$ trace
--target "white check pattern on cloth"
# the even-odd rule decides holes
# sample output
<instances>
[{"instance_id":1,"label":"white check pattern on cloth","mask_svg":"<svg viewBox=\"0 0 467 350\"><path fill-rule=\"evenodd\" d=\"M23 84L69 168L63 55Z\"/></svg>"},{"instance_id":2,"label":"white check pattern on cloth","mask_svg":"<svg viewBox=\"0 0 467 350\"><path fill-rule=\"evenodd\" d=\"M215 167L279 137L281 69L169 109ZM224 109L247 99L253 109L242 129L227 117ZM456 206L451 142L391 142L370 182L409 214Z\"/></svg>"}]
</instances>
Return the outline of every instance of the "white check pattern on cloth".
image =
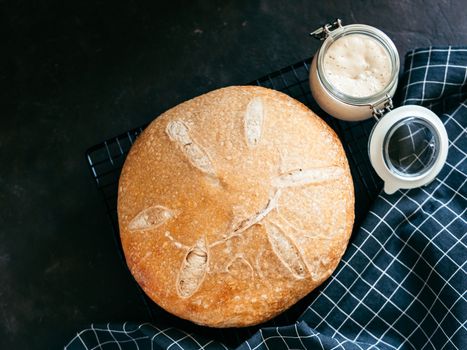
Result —
<instances>
[{"instance_id":1,"label":"white check pattern on cloth","mask_svg":"<svg viewBox=\"0 0 467 350\"><path fill-rule=\"evenodd\" d=\"M349 246L338 268L324 285L315 292L316 296L297 322L289 326L264 328L240 345L238 349L381 349L467 349L467 303L466 299L467 281L467 213L467 48L447 47L414 50L406 56L406 67L399 92L403 104L420 104L432 109L442 120L447 130L449 139L449 152L447 162L439 175L430 185L419 189L399 191L393 195L380 194L359 230L352 236ZM94 326L79 332L65 348L76 349L225 349L225 345L196 334L187 333L180 329L165 328L160 325L126 323Z\"/></svg>"}]
</instances>

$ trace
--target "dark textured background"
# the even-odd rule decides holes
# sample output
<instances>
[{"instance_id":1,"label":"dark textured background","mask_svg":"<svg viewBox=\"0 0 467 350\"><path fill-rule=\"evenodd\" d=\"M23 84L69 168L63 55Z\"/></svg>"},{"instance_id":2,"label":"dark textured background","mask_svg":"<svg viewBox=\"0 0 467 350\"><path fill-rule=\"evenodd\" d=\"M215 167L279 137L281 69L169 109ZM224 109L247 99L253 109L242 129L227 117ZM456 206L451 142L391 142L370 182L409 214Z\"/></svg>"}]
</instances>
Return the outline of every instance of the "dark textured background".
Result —
<instances>
[{"instance_id":1,"label":"dark textured background","mask_svg":"<svg viewBox=\"0 0 467 350\"><path fill-rule=\"evenodd\" d=\"M163 5L126 1L122 2L12 1L0 1L0 306L0 349L60 348L81 328L92 322L99 322L148 319L133 283L119 260L101 199L86 167L84 152L91 145L151 120L157 114L186 99L218 87L246 82L312 55L319 45L306 34L332 17L342 17L346 23L365 23L379 27L393 39L401 54L413 47L467 43L467 3L461 0L453 1L284 1L278 0L168 1Z\"/></svg>"}]
</instances>

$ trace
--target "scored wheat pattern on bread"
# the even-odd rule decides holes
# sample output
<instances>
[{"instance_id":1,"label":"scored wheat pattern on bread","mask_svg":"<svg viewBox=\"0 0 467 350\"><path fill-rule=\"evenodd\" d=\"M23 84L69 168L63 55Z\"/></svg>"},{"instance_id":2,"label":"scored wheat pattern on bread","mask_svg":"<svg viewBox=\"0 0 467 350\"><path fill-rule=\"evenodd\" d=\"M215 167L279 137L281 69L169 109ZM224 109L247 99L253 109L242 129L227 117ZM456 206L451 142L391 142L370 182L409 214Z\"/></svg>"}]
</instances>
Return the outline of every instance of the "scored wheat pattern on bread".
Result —
<instances>
[{"instance_id":1,"label":"scored wheat pattern on bread","mask_svg":"<svg viewBox=\"0 0 467 350\"><path fill-rule=\"evenodd\" d=\"M154 206L150 207L143 210L134 217L130 222L128 226L130 231L139 230L152 229L160 226L173 217L174 217L174 212L163 206L159 205Z\"/></svg>"},{"instance_id":2,"label":"scored wheat pattern on bread","mask_svg":"<svg viewBox=\"0 0 467 350\"><path fill-rule=\"evenodd\" d=\"M255 225L262 225L271 249L283 265L294 279L301 279L309 277L315 280L319 279L319 274L317 270L322 262L306 261L293 237L288 234L287 229L298 229L289 222L284 226L276 224L273 220L268 218L272 212L276 212L281 218L278 202L283 192L290 188L313 186L319 186L331 181L338 181L345 173L343 167L332 166L279 171L278 175L270 179L271 194L267 202L252 215L243 218L235 217L227 232L223 232L220 239L208 243L203 235L191 248L178 241L167 231L165 236L179 248L185 249L187 252L182 262L178 275L176 288L179 296L183 298L190 298L200 287L208 270L209 260L209 250L218 245L223 244L235 237L241 236ZM171 141L175 143L184 155L186 160L208 177L212 179L217 179L216 172L208 152L194 140L189 128L186 123L180 120L170 120L167 125L165 131ZM247 105L243 118L244 131L247 145L252 152L261 141L266 115L264 103L260 97L253 97ZM160 205L157 205L144 210L135 216L129 225L130 230L154 229L162 225L175 216L174 212ZM244 256L235 256L225 267L224 271L230 271L235 266L239 266L251 272L251 278L255 275L262 276L260 261L264 251L261 251L252 265ZM232 212L239 212L233 207Z\"/></svg>"},{"instance_id":3,"label":"scored wheat pattern on bread","mask_svg":"<svg viewBox=\"0 0 467 350\"><path fill-rule=\"evenodd\" d=\"M179 120L169 121L166 130L166 132L170 139L179 146L186 157L193 166L212 178L216 178L216 174L211 161L206 151L198 144L191 137L188 126L183 122Z\"/></svg>"},{"instance_id":4,"label":"scored wheat pattern on bread","mask_svg":"<svg viewBox=\"0 0 467 350\"><path fill-rule=\"evenodd\" d=\"M300 169L287 172L273 179L272 182L273 186L279 188L299 186L303 186L309 184L314 184L337 180L344 174L343 168L332 166L330 167L325 167L309 169Z\"/></svg>"},{"instance_id":5,"label":"scored wheat pattern on bread","mask_svg":"<svg viewBox=\"0 0 467 350\"><path fill-rule=\"evenodd\" d=\"M255 275L255 271L253 267L248 260L243 254L237 254L227 265L225 272L238 275L236 277L243 279L253 279Z\"/></svg>"},{"instance_id":6,"label":"scored wheat pattern on bread","mask_svg":"<svg viewBox=\"0 0 467 350\"><path fill-rule=\"evenodd\" d=\"M250 147L255 147L260 141L261 136L262 132L262 128L264 119L264 106L262 100L258 97L254 97L248 104L245 112L244 119L244 128L247 145Z\"/></svg>"},{"instance_id":7,"label":"scored wheat pattern on bread","mask_svg":"<svg viewBox=\"0 0 467 350\"><path fill-rule=\"evenodd\" d=\"M296 277L300 278L304 278L307 273L307 269L302 257L298 249L291 238L286 235L279 227L274 225L270 223L266 223L266 230L268 237L270 243L273 250L282 262Z\"/></svg>"},{"instance_id":8,"label":"scored wheat pattern on bread","mask_svg":"<svg viewBox=\"0 0 467 350\"><path fill-rule=\"evenodd\" d=\"M182 263L177 280L177 289L180 296L184 298L190 297L200 286L206 273L208 258L208 254L205 240L204 237L197 241L195 245L189 250Z\"/></svg>"}]
</instances>

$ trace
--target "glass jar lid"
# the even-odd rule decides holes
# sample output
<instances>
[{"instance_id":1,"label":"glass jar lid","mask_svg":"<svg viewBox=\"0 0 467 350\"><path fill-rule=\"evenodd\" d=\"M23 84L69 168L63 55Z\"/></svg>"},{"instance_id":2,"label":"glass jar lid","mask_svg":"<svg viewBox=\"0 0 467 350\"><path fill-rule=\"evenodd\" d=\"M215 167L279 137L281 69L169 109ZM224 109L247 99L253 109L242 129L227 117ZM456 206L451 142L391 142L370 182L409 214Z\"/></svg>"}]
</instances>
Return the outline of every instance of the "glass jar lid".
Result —
<instances>
[{"instance_id":1,"label":"glass jar lid","mask_svg":"<svg viewBox=\"0 0 467 350\"><path fill-rule=\"evenodd\" d=\"M380 118L372 130L369 141L369 155L371 163L378 175L383 179L385 192L390 194L399 189L407 189L419 187L430 183L438 174L446 161L448 149L448 139L446 130L440 119L429 109L416 105L406 105L390 111Z\"/></svg>"}]
</instances>

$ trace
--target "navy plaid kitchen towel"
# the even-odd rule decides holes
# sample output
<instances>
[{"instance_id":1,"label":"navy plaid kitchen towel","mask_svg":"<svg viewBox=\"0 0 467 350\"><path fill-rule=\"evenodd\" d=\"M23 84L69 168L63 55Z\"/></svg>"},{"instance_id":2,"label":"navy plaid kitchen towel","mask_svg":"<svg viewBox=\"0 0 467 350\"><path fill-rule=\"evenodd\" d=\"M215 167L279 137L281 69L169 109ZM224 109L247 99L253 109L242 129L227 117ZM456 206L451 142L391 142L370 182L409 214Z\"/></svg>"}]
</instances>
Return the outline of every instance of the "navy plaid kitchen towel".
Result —
<instances>
[{"instance_id":1,"label":"navy plaid kitchen towel","mask_svg":"<svg viewBox=\"0 0 467 350\"><path fill-rule=\"evenodd\" d=\"M328 282L315 292L315 298L295 323L288 326L263 328L237 348L244 350L268 349L467 349L467 307L466 296L467 224L466 220L467 194L467 48L448 47L440 48L417 49L407 54L405 69L398 93L403 104L420 104L432 109L443 121L449 136L449 152L447 162L438 177L429 185L423 188L399 191L392 195L380 194L360 228L354 234L341 263ZM127 323L95 325L78 333L65 348L70 349L228 349L224 344L193 333L187 333L180 329L154 324Z\"/></svg>"}]
</instances>

